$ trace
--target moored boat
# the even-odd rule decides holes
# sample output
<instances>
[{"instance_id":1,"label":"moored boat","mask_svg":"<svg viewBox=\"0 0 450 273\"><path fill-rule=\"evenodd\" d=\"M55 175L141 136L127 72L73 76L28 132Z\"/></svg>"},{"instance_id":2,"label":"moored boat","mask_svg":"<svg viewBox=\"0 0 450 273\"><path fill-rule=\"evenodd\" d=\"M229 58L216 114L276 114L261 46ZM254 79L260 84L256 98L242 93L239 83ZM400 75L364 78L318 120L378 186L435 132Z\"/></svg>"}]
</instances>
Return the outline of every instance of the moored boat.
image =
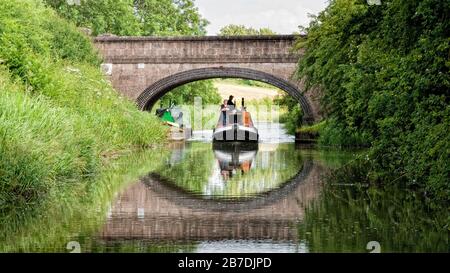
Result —
<instances>
[{"instance_id":1,"label":"moored boat","mask_svg":"<svg viewBox=\"0 0 450 273\"><path fill-rule=\"evenodd\" d=\"M184 125L183 120L183 113L180 108L172 105L171 107L167 108L160 108L156 110L156 114L161 120L163 124L169 127L167 138L173 141L184 141L192 137L192 128L188 128Z\"/></svg>"}]
</instances>

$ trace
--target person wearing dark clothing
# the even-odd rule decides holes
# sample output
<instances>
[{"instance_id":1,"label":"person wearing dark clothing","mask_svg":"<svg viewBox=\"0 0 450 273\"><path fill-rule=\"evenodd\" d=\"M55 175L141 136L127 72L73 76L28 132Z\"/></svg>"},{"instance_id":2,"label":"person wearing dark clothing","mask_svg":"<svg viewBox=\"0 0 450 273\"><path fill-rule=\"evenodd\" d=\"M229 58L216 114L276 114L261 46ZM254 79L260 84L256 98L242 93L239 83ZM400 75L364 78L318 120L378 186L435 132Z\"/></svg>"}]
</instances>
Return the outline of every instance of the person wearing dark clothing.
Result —
<instances>
[{"instance_id":1,"label":"person wearing dark clothing","mask_svg":"<svg viewBox=\"0 0 450 273\"><path fill-rule=\"evenodd\" d=\"M230 95L228 101L227 100L227 105L230 106L235 107L235 103L233 101L234 96Z\"/></svg>"}]
</instances>

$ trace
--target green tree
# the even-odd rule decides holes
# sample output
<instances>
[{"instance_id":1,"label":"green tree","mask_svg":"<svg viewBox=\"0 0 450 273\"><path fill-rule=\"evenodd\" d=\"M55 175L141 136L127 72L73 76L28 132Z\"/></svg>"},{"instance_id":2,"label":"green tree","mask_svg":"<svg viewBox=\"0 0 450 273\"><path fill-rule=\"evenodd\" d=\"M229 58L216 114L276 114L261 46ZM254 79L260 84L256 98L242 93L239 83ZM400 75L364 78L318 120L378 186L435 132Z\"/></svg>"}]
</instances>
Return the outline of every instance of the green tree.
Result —
<instances>
[{"instance_id":1,"label":"green tree","mask_svg":"<svg viewBox=\"0 0 450 273\"><path fill-rule=\"evenodd\" d=\"M138 35L142 34L142 24L135 15L133 3L133 0L81 0L79 5L71 3L65 0L44 0L48 5L57 11L59 15L73 22L80 27L85 27L91 29L93 35L98 35L108 33L118 35Z\"/></svg>"},{"instance_id":2,"label":"green tree","mask_svg":"<svg viewBox=\"0 0 450 273\"><path fill-rule=\"evenodd\" d=\"M134 5L138 19L142 24L142 31L143 35L206 35L206 27L209 22L201 16L194 4L194 1L190 0L134 0Z\"/></svg>"},{"instance_id":3,"label":"green tree","mask_svg":"<svg viewBox=\"0 0 450 273\"><path fill-rule=\"evenodd\" d=\"M201 81L198 81L187 84L180 87L176 88L162 97L161 102L165 107L172 103L177 105L182 104L189 104L193 105L195 97L202 97L202 104L219 104L221 100L218 90L214 85L214 82L211 80L205 80Z\"/></svg>"},{"instance_id":4,"label":"green tree","mask_svg":"<svg viewBox=\"0 0 450 273\"><path fill-rule=\"evenodd\" d=\"M209 23L199 13L192 0L81 0L80 5L72 4L65 0L45 0L46 3L52 7L62 16L74 22L77 26L86 27L92 29L93 36L108 33L118 35L156 35L160 36L165 35L202 35L206 34L205 26Z\"/></svg>"},{"instance_id":5,"label":"green tree","mask_svg":"<svg viewBox=\"0 0 450 273\"><path fill-rule=\"evenodd\" d=\"M247 35L276 35L277 33L268 28L264 28L256 29L242 25L240 25L230 24L220 29L219 34L221 36L226 36Z\"/></svg>"},{"instance_id":6,"label":"green tree","mask_svg":"<svg viewBox=\"0 0 450 273\"><path fill-rule=\"evenodd\" d=\"M307 86L318 85L322 87L323 93L322 103L328 117L331 121L326 127L324 138L331 134L347 135L345 138L331 137L327 139L344 140L350 143L349 138L370 144L369 162L369 176L371 182L384 182L391 181L422 189L425 195L441 200L448 200L450 193L450 184L448 179L450 172L450 136L447 131L450 126L450 63L449 58L450 38L450 2L430 0L384 0L381 5L369 5L364 0L333 0L329 6L314 19L306 30L307 38L300 39L297 46L306 50L299 62L298 76L306 79ZM340 145L343 143L328 143Z\"/></svg>"},{"instance_id":7,"label":"green tree","mask_svg":"<svg viewBox=\"0 0 450 273\"><path fill-rule=\"evenodd\" d=\"M287 94L280 95L282 96L277 96L274 101L281 107L285 108L286 112L280 116L279 121L285 124L286 131L290 134L295 134L296 130L302 125L303 113L298 101L291 96Z\"/></svg>"}]
</instances>

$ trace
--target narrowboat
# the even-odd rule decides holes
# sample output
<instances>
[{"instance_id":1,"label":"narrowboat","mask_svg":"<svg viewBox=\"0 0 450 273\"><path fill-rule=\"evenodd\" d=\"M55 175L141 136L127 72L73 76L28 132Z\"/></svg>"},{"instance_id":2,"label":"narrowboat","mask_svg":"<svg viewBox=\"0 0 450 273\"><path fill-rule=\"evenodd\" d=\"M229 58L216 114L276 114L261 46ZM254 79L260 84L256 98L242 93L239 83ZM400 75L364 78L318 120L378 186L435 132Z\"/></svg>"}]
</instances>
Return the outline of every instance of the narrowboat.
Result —
<instances>
[{"instance_id":1,"label":"narrowboat","mask_svg":"<svg viewBox=\"0 0 450 273\"><path fill-rule=\"evenodd\" d=\"M251 116L250 112L246 111L246 108L243 102L240 111L231 106L227 106L227 110L221 111L219 119L216 126L213 130L213 142L258 142L259 138L258 130L254 125Z\"/></svg>"}]
</instances>

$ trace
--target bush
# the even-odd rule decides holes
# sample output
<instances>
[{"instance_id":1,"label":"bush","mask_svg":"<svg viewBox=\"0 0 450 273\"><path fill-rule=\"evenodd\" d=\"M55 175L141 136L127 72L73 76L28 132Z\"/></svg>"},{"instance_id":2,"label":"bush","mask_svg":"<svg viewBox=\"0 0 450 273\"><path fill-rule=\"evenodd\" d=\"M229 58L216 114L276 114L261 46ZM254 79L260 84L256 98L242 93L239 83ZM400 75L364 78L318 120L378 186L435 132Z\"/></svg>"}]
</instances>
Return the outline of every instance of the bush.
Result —
<instances>
[{"instance_id":1,"label":"bush","mask_svg":"<svg viewBox=\"0 0 450 273\"><path fill-rule=\"evenodd\" d=\"M357 130L351 131L344 127L333 119L330 119L323 122L319 134L319 144L323 146L336 146L345 148L346 147L368 147L370 144L370 136L361 132L355 131Z\"/></svg>"},{"instance_id":2,"label":"bush","mask_svg":"<svg viewBox=\"0 0 450 273\"><path fill-rule=\"evenodd\" d=\"M296 130L302 125L303 116L303 112L300 107L300 105L296 104L296 105L291 108L290 108L288 112L282 114L279 119L281 123L284 123L285 128L288 134L295 134Z\"/></svg>"},{"instance_id":3,"label":"bush","mask_svg":"<svg viewBox=\"0 0 450 273\"><path fill-rule=\"evenodd\" d=\"M381 5L369 5L364 0L335 0L309 24L307 39L300 39L297 46L306 50L299 62L298 76L306 79L307 86L320 85L323 91L322 103L329 119L321 135L320 143L344 146L363 145L370 144L370 158L373 169L373 179L387 183L401 183L419 188L437 200L448 201L450 188L449 177L450 142L447 131L450 126L449 116L450 64L448 60L450 22L447 17L450 12L448 1L421 0L384 0Z\"/></svg>"},{"instance_id":4,"label":"bush","mask_svg":"<svg viewBox=\"0 0 450 273\"><path fill-rule=\"evenodd\" d=\"M279 119L280 123L284 123L286 129L289 134L295 134L296 130L302 125L303 119L303 112L297 100L292 97L288 95L284 95L278 96L274 99L274 102L280 105L280 108L284 108L288 111L281 115Z\"/></svg>"}]
</instances>

